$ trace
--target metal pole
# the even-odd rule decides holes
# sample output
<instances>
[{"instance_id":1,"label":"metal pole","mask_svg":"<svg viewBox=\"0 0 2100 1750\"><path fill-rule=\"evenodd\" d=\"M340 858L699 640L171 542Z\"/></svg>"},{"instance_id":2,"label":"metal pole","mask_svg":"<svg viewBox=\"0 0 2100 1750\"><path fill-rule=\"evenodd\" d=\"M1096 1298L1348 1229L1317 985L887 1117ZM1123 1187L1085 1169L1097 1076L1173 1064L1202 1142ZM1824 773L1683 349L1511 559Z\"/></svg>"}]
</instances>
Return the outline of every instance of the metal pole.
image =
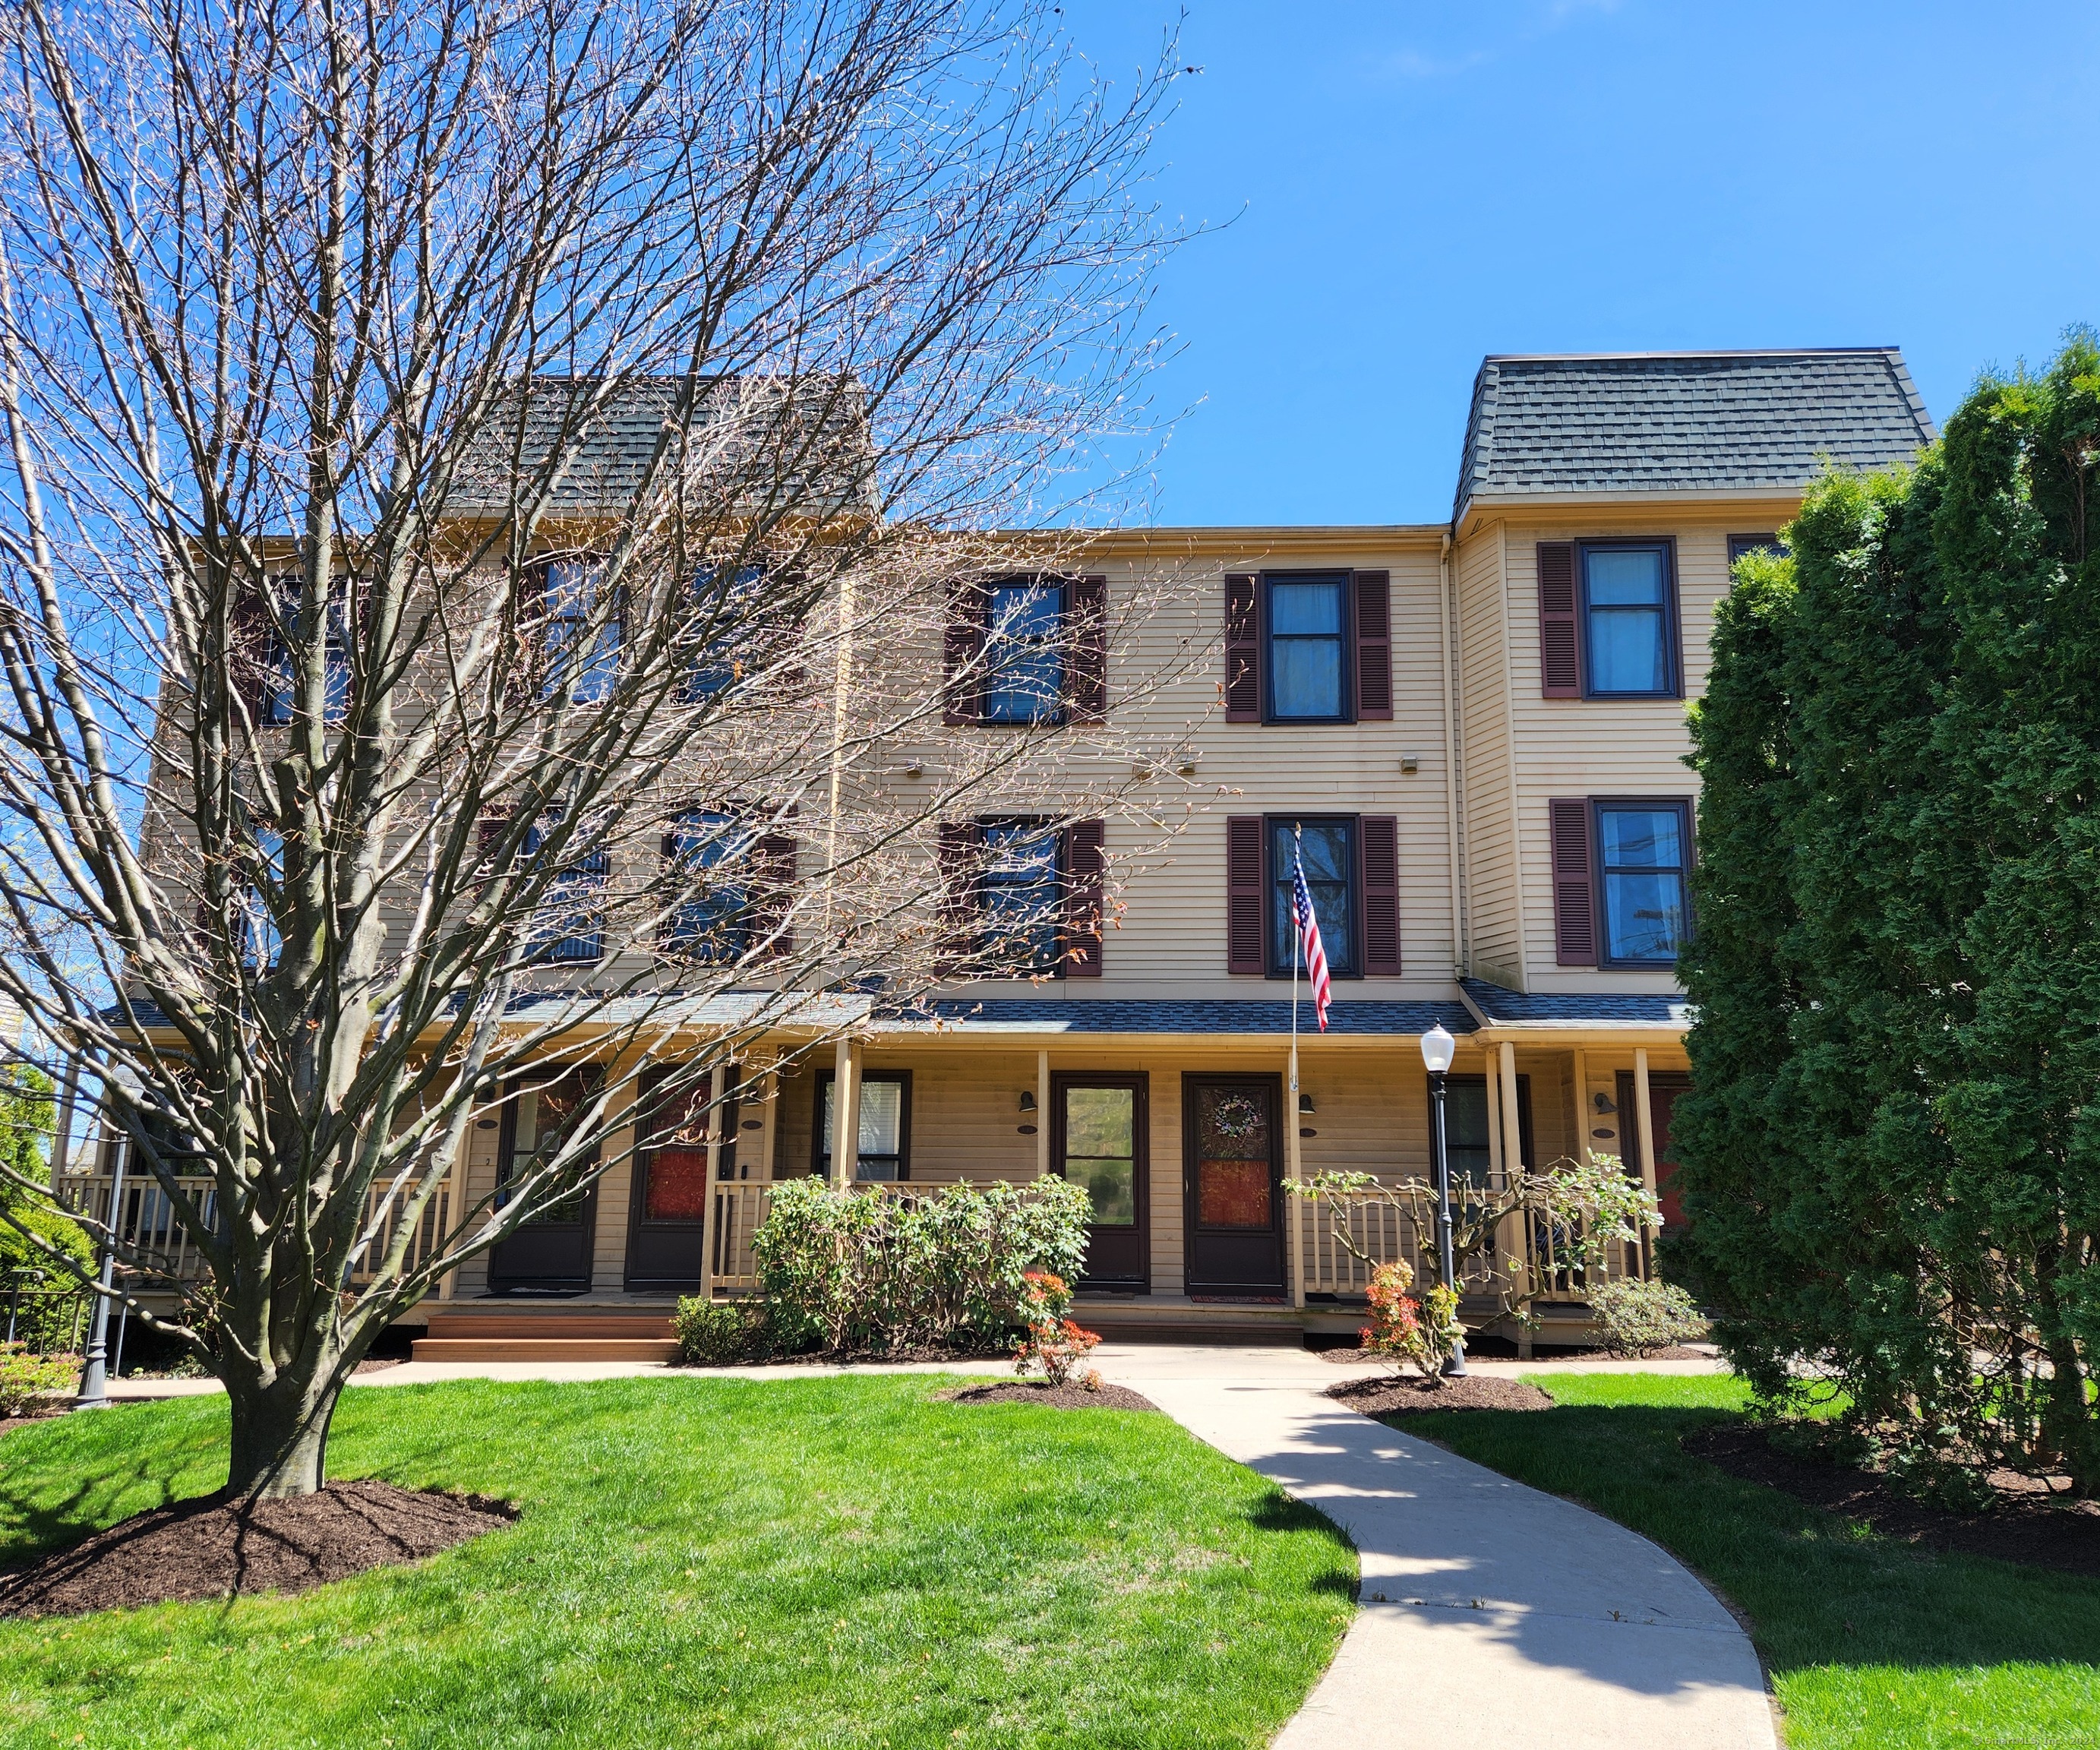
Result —
<instances>
[{"instance_id":1,"label":"metal pole","mask_svg":"<svg viewBox=\"0 0 2100 1750\"><path fill-rule=\"evenodd\" d=\"M121 1212L125 1171L130 1144L127 1138L116 1147L110 1199L98 1279L99 1287L92 1309L89 1342L86 1352L75 1409L95 1409L108 1407L107 1378L108 1309L114 1272L115 1236Z\"/></svg>"},{"instance_id":2,"label":"metal pole","mask_svg":"<svg viewBox=\"0 0 2100 1750\"><path fill-rule=\"evenodd\" d=\"M1455 1274L1450 1179L1445 1124L1445 1073L1430 1073L1432 1142L1438 1208L1439 1263L1442 1285L1456 1294L1458 1285ZM1446 1377L1467 1377L1462 1331L1454 1340L1452 1351L1441 1369Z\"/></svg>"}]
</instances>

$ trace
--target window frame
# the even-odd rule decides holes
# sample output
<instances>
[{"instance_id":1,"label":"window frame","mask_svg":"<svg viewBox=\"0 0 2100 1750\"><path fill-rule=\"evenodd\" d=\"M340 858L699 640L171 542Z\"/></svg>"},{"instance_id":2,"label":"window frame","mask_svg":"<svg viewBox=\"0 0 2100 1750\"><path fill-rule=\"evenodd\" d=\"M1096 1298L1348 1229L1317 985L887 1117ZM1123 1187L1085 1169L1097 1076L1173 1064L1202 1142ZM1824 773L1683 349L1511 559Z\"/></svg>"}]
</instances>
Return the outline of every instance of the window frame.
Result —
<instances>
[{"instance_id":1,"label":"window frame","mask_svg":"<svg viewBox=\"0 0 2100 1750\"><path fill-rule=\"evenodd\" d=\"M696 638L679 683L680 698L686 704L703 704L721 700L735 691L744 677L736 672L737 655L724 649L722 636L704 641ZM732 597L747 591L761 592L773 571L767 562L754 560L735 566L727 593ZM703 590L713 588L716 575L726 567L704 562L695 567L687 583L688 602L697 613ZM743 605L739 603L732 618L743 616ZM747 626L759 617L755 612L744 619Z\"/></svg>"},{"instance_id":2,"label":"window frame","mask_svg":"<svg viewBox=\"0 0 2100 1750\"><path fill-rule=\"evenodd\" d=\"M607 923L604 895L610 884L611 858L602 844L571 861L570 866L551 876L542 893L532 927L538 929L538 910L551 904L567 882L587 882L599 896L599 903L590 913L590 929L563 933L527 956L527 963L534 968L594 965L604 961ZM527 829L527 840L520 849L522 856L536 856L546 831L559 817L549 814ZM589 951L562 952L565 943L588 944Z\"/></svg>"},{"instance_id":3,"label":"window frame","mask_svg":"<svg viewBox=\"0 0 2100 1750\"><path fill-rule=\"evenodd\" d=\"M750 952L753 927L752 915L758 875L757 851L762 835L747 813L728 806L688 809L672 817L664 835L663 857L667 879L683 880L687 874L675 848L680 834L697 821L717 822L724 839L743 834L743 844L721 860L743 862L743 878L735 884L734 919L735 946L727 954L701 955L693 951L694 937L682 933L681 922L688 910L702 901L690 897L671 908L663 919L660 946L665 956L688 965L716 967L739 964ZM698 866L712 869L717 863Z\"/></svg>"},{"instance_id":4,"label":"window frame","mask_svg":"<svg viewBox=\"0 0 2100 1750\"><path fill-rule=\"evenodd\" d=\"M861 1156L856 1148L854 1174L847 1184L910 1183L912 1127L913 1072L910 1068L862 1070L859 1079L863 1087L870 1082L900 1084L901 1089L897 1155L867 1157L876 1160L895 1158L898 1166L894 1180L861 1179L858 1175ZM837 1076L835 1068L818 1070L814 1084L811 1136L812 1176L829 1179L832 1155L824 1148L823 1119L826 1091L834 1085Z\"/></svg>"},{"instance_id":5,"label":"window frame","mask_svg":"<svg viewBox=\"0 0 2100 1750\"><path fill-rule=\"evenodd\" d=\"M1329 973L1332 981L1361 981L1363 977L1363 862L1361 813L1330 812L1320 813L1265 813L1263 817L1263 915L1265 978L1288 981L1293 977L1288 942L1276 940L1276 905L1281 873L1276 866L1277 832L1302 826L1346 826L1350 837L1346 869L1349 939L1353 959L1347 968L1337 962L1329 948Z\"/></svg>"},{"instance_id":6,"label":"window frame","mask_svg":"<svg viewBox=\"0 0 2100 1750\"><path fill-rule=\"evenodd\" d=\"M1693 799L1682 796L1619 796L1589 797L1591 866L1596 935L1596 967L1601 970L1674 971L1695 931L1690 879L1696 858ZM1682 861L1676 869L1683 930L1677 951L1668 958L1625 959L1612 955L1611 893L1605 858L1603 817L1608 812L1659 813L1668 810L1679 816Z\"/></svg>"},{"instance_id":7,"label":"window frame","mask_svg":"<svg viewBox=\"0 0 2100 1750\"><path fill-rule=\"evenodd\" d=\"M1041 976L1064 977L1066 968L1065 932L1070 889L1067 833L1054 822L1034 816L995 815L977 818L973 822L977 862L971 888L975 954L990 957L993 951L988 925L990 889L996 884L992 871L991 834L1009 829L1032 829L1049 843L1051 853L1049 879L1053 897L1047 926L1054 941L1049 960L1014 967L1004 965L977 976L989 977L1032 978Z\"/></svg>"},{"instance_id":8,"label":"window frame","mask_svg":"<svg viewBox=\"0 0 2100 1750\"><path fill-rule=\"evenodd\" d=\"M1355 573L1349 569L1263 571L1258 575L1256 632L1262 697L1262 722L1266 725L1318 727L1354 725L1357 721ZM1333 582L1339 586L1339 614L1336 640L1339 654L1339 681L1340 714L1333 716L1280 715L1276 704L1277 663L1272 607L1273 585Z\"/></svg>"},{"instance_id":9,"label":"window frame","mask_svg":"<svg viewBox=\"0 0 2100 1750\"><path fill-rule=\"evenodd\" d=\"M1063 577L1015 575L990 579L980 586L982 637L982 677L978 687L975 721L982 726L1026 729L1061 725L1070 721L1070 664L1072 631L1072 580ZM995 716L991 707L999 669L996 650L1001 641L996 624L993 604L1001 589L1034 590L1054 597L1056 628L1043 641L1055 655L1056 682L1048 694L1049 709L1030 716Z\"/></svg>"},{"instance_id":10,"label":"window frame","mask_svg":"<svg viewBox=\"0 0 2100 1750\"><path fill-rule=\"evenodd\" d=\"M303 580L296 571L274 575L267 583L284 583L289 587L270 597L273 604L267 630L268 650L258 719L270 727L289 726L296 720L298 677L290 646L284 634L284 623L295 617ZM332 581L325 611L327 621L324 651L324 727L339 726L348 716L348 695L351 684L349 615L351 594L362 586L360 578L341 575Z\"/></svg>"},{"instance_id":11,"label":"window frame","mask_svg":"<svg viewBox=\"0 0 2100 1750\"><path fill-rule=\"evenodd\" d=\"M1749 533L1731 533L1726 536L1728 564L1731 573L1738 561L1753 553L1762 551L1780 558L1791 557L1791 549L1774 532L1753 532Z\"/></svg>"},{"instance_id":12,"label":"window frame","mask_svg":"<svg viewBox=\"0 0 2100 1750\"><path fill-rule=\"evenodd\" d=\"M1515 1165L1524 1170L1537 1161L1531 1098L1530 1073L1519 1071L1515 1076L1517 1098L1520 1161ZM1460 1087L1479 1087L1485 1093L1489 1078L1482 1073L1450 1073L1446 1074L1446 1144L1449 1147L1449 1091ZM1512 1166L1505 1145L1502 1172L1507 1180ZM1490 1130L1499 1122L1499 1115L1491 1107L1488 1116ZM1428 1107L1433 1107L1434 1094L1427 1090L1425 1079L1425 1095Z\"/></svg>"},{"instance_id":13,"label":"window frame","mask_svg":"<svg viewBox=\"0 0 2100 1750\"><path fill-rule=\"evenodd\" d=\"M1584 538L1575 541L1578 650L1582 699L1627 701L1683 699L1684 672L1680 595L1674 536ZM1666 672L1665 687L1661 690L1602 690L1593 684L1595 641L1592 635L1589 557L1592 552L1657 551L1662 559L1661 636Z\"/></svg>"},{"instance_id":14,"label":"window frame","mask_svg":"<svg viewBox=\"0 0 2100 1750\"><path fill-rule=\"evenodd\" d=\"M537 642L541 672L538 678L538 697L542 704L560 703L575 709L593 709L603 705L617 686L625 661L627 605L624 587L613 584L607 600L603 574L611 563L610 556L593 552L543 553L532 562L542 616ZM611 638L610 660L602 691L592 697L579 695L575 682L598 672L600 656L595 646L579 657L573 649L556 650L555 633L558 625L588 625L601 602L607 608L595 643ZM581 614L556 614L554 606L554 572L558 566L574 566L593 574L590 602ZM563 681L564 671L574 677L574 681Z\"/></svg>"}]
</instances>

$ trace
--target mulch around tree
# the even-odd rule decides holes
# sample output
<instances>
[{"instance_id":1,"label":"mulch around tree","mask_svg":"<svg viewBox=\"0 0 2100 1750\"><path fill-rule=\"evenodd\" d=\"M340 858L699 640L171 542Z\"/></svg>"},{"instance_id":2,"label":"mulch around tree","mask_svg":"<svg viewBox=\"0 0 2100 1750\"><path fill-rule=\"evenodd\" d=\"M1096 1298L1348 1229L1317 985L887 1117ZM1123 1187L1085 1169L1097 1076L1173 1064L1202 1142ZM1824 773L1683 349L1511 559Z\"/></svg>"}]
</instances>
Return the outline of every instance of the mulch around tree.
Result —
<instances>
[{"instance_id":1,"label":"mulch around tree","mask_svg":"<svg viewBox=\"0 0 2100 1750\"><path fill-rule=\"evenodd\" d=\"M314 1495L245 1506L207 1497L139 1514L27 1565L0 1573L0 1616L35 1617L268 1593L294 1594L377 1567L415 1562L514 1521L518 1510L500 1500L402 1488L370 1479L332 1483Z\"/></svg>"},{"instance_id":2,"label":"mulch around tree","mask_svg":"<svg viewBox=\"0 0 2100 1750\"><path fill-rule=\"evenodd\" d=\"M1411 1374L1349 1380L1326 1388L1325 1394L1374 1419L1395 1414L1418 1414L1458 1410L1539 1411L1552 1408L1553 1399L1538 1387L1513 1380L1476 1373L1454 1378L1427 1381Z\"/></svg>"},{"instance_id":3,"label":"mulch around tree","mask_svg":"<svg viewBox=\"0 0 2100 1750\"><path fill-rule=\"evenodd\" d=\"M1522 1364L1526 1366L1571 1363L1592 1364L1601 1360L1632 1359L1642 1360L1714 1360L1718 1351L1712 1347L1674 1346L1651 1351L1637 1357L1616 1357L1600 1348L1541 1348ZM1356 1346L1323 1348L1312 1352L1329 1364L1345 1365L1384 1364L1382 1359ZM1499 1360L1518 1359L1514 1344L1476 1342L1469 1338L1467 1347L1469 1358Z\"/></svg>"},{"instance_id":4,"label":"mulch around tree","mask_svg":"<svg viewBox=\"0 0 2100 1750\"><path fill-rule=\"evenodd\" d=\"M1157 1413L1157 1406L1139 1392L1105 1382L1092 1391L1074 1382L1055 1386L1043 1380L1011 1380L963 1388L936 1395L941 1400L968 1404L1023 1403L1059 1409L1105 1408Z\"/></svg>"},{"instance_id":5,"label":"mulch around tree","mask_svg":"<svg viewBox=\"0 0 2100 1750\"><path fill-rule=\"evenodd\" d=\"M2053 1495L2038 1480L1994 1472L1999 1502L1988 1512L1960 1514L1912 1499L1875 1473L1781 1452L1771 1445L1762 1429L1726 1422L1688 1435L1683 1449L1738 1478L1779 1489L1805 1502L1864 1523L1882 1536L1929 1548L2089 1576L2100 1575L2100 1503Z\"/></svg>"}]
</instances>

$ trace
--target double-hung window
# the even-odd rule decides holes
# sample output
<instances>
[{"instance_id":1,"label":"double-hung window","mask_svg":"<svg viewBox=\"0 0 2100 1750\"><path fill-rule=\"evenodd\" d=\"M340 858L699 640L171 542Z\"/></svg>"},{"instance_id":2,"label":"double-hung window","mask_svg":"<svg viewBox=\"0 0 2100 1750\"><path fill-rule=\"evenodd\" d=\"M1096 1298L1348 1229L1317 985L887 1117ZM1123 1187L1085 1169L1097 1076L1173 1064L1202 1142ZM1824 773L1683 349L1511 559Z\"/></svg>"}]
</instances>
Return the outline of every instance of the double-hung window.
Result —
<instances>
[{"instance_id":1,"label":"double-hung window","mask_svg":"<svg viewBox=\"0 0 2100 1750\"><path fill-rule=\"evenodd\" d=\"M619 672L621 632L617 602L608 592L602 562L590 558L567 558L548 562L544 567L545 621L543 697L585 706L599 703L610 695Z\"/></svg>"},{"instance_id":2,"label":"double-hung window","mask_svg":"<svg viewBox=\"0 0 2100 1750\"><path fill-rule=\"evenodd\" d=\"M1790 558L1790 549L1775 533L1732 534L1727 538L1728 560L1732 569L1736 562L1749 553L1761 552L1776 558Z\"/></svg>"},{"instance_id":3,"label":"double-hung window","mask_svg":"<svg viewBox=\"0 0 2100 1750\"><path fill-rule=\"evenodd\" d=\"M570 840L567 862L545 885L529 933L532 959L542 963L571 963L597 962L603 956L605 889L609 875L609 860L604 851L580 849ZM555 822L551 820L532 826L526 834L521 852L528 861L549 854L546 845Z\"/></svg>"},{"instance_id":4,"label":"double-hung window","mask_svg":"<svg viewBox=\"0 0 2100 1750\"><path fill-rule=\"evenodd\" d=\"M1308 818L1300 821L1271 816L1268 822L1271 915L1268 935L1271 976L1290 974L1296 955L1301 972L1304 972L1292 910L1295 871L1300 859L1331 976L1345 978L1360 975L1356 887L1357 820L1352 818Z\"/></svg>"},{"instance_id":5,"label":"double-hung window","mask_svg":"<svg viewBox=\"0 0 2100 1750\"><path fill-rule=\"evenodd\" d=\"M665 948L680 958L700 964L733 964L742 958L750 946L752 855L755 836L750 824L724 812L700 810L679 816L665 839L668 871L676 885L674 906L665 926Z\"/></svg>"},{"instance_id":6,"label":"double-hung window","mask_svg":"<svg viewBox=\"0 0 2100 1750\"><path fill-rule=\"evenodd\" d=\"M858 1092L858 1144L853 1179L864 1184L904 1180L909 1178L910 1071L870 1072L861 1076ZM828 1177L832 1171L835 1124L836 1077L831 1071L819 1073L814 1170L818 1175Z\"/></svg>"},{"instance_id":7,"label":"double-hung window","mask_svg":"<svg viewBox=\"0 0 2100 1750\"><path fill-rule=\"evenodd\" d=\"M1349 580L1346 573L1270 575L1264 576L1267 685L1266 716L1273 722L1342 723L1352 721L1348 638Z\"/></svg>"},{"instance_id":8,"label":"double-hung window","mask_svg":"<svg viewBox=\"0 0 2100 1750\"><path fill-rule=\"evenodd\" d=\"M986 821L981 827L982 857L977 886L982 950L1004 970L1053 973L1061 968L1064 894L1059 858L1060 835L1056 828L1035 821Z\"/></svg>"},{"instance_id":9,"label":"double-hung window","mask_svg":"<svg viewBox=\"0 0 2100 1750\"><path fill-rule=\"evenodd\" d=\"M1676 604L1670 545L1667 541L1585 542L1580 545L1586 695L1594 698L1672 698L1678 693Z\"/></svg>"},{"instance_id":10,"label":"double-hung window","mask_svg":"<svg viewBox=\"0 0 2100 1750\"><path fill-rule=\"evenodd\" d=\"M272 725L289 725L293 720L298 700L300 681L292 646L299 612L299 587L293 580L277 600L278 624L270 628L270 655L262 690L262 721ZM347 711L351 679L348 646L347 602L352 584L346 581L331 593L325 612L323 694L324 723L341 723Z\"/></svg>"},{"instance_id":11,"label":"double-hung window","mask_svg":"<svg viewBox=\"0 0 2100 1750\"><path fill-rule=\"evenodd\" d=\"M1689 932L1687 882L1691 835L1688 805L1679 802L1599 801L1595 804L1598 873L1602 891L1603 939L1599 963L1619 967L1673 965Z\"/></svg>"},{"instance_id":12,"label":"double-hung window","mask_svg":"<svg viewBox=\"0 0 2100 1750\"><path fill-rule=\"evenodd\" d=\"M1064 588L1051 583L1026 582L994 585L988 592L983 721L994 723L1034 724L1056 722L1063 713L1064 669L1062 650L1065 627Z\"/></svg>"},{"instance_id":13,"label":"double-hung window","mask_svg":"<svg viewBox=\"0 0 2100 1750\"><path fill-rule=\"evenodd\" d=\"M242 964L260 973L274 964L282 947L281 935L269 903L269 894L282 895L285 871L283 836L273 828L256 827L249 877L240 895L240 950Z\"/></svg>"},{"instance_id":14,"label":"double-hung window","mask_svg":"<svg viewBox=\"0 0 2100 1750\"><path fill-rule=\"evenodd\" d=\"M759 615L767 575L762 565L748 564L728 571L713 566L704 566L694 575L692 610L699 650L685 685L689 702L721 698L752 673L762 628Z\"/></svg>"}]
</instances>

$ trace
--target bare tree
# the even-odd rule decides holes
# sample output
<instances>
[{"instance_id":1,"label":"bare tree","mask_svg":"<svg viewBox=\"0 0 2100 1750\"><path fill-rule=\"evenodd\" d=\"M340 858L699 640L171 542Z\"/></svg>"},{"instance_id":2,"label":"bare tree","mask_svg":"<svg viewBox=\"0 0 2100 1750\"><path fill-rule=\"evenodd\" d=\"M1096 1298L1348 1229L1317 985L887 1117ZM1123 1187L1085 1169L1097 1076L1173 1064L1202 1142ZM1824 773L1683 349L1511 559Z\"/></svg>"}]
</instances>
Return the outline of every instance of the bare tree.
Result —
<instances>
[{"instance_id":1,"label":"bare tree","mask_svg":"<svg viewBox=\"0 0 2100 1750\"><path fill-rule=\"evenodd\" d=\"M967 923L952 899L972 872L936 855L938 822L995 806L1043 831L1107 811L1165 833L1185 806L1117 725L1190 655L1173 628L1113 670L1118 709L1102 711L1103 651L1131 647L1175 586L1086 593L1039 624L1029 583L1070 569L1061 541L969 532L1043 522L1061 474L1120 422L1151 350L1143 298L1162 238L1138 189L1171 56L1121 97L1092 81L1034 0L112 0L68 8L10 0L0 276L0 392L11 470L0 494L7 994L82 1065L205 1267L166 1324L226 1382L233 1409L230 1488L271 1496L318 1488L334 1397L376 1333L438 1281L602 1171L645 1056L693 1088L770 1030L817 1040L876 1002L908 1004L958 971L1044 975L1087 948L1114 884ZM495 1197L436 1219L436 1197L468 1132L524 1069L580 1070L561 1122ZM1017 705L996 736L948 728L986 696ZM105 1227L141 1287L157 1263ZM1036 856L1028 833L972 856Z\"/></svg>"}]
</instances>

